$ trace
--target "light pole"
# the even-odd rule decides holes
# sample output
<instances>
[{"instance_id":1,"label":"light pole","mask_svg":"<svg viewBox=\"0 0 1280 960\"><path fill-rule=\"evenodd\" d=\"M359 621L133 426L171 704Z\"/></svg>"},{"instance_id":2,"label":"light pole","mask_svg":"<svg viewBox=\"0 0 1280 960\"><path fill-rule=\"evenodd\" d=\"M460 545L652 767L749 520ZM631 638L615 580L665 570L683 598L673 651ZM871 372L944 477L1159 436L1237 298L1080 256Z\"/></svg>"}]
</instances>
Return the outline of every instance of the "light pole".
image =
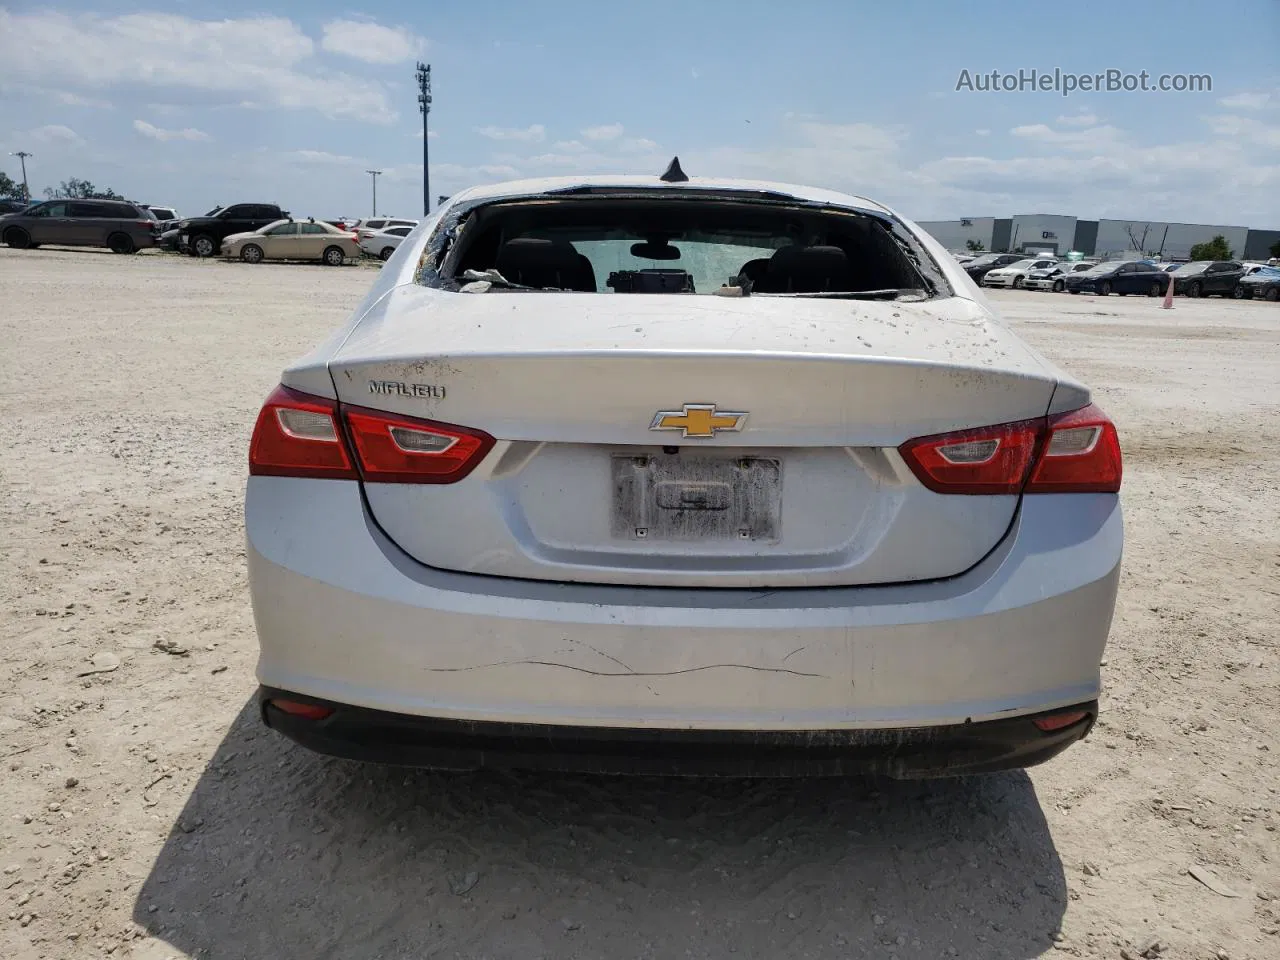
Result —
<instances>
[{"instance_id":1,"label":"light pole","mask_svg":"<svg viewBox=\"0 0 1280 960\"><path fill-rule=\"evenodd\" d=\"M20 160L22 172L24 197L24 202L30 202L30 193L27 180L27 175L25 167L25 159L33 155L25 151L16 151L9 154L13 156L17 156Z\"/></svg>"},{"instance_id":2,"label":"light pole","mask_svg":"<svg viewBox=\"0 0 1280 960\"><path fill-rule=\"evenodd\" d=\"M430 207L429 166L429 141L428 118L432 101L431 86L431 66L418 61L416 68L416 75L419 91L418 100L423 119L423 194L424 216L429 215Z\"/></svg>"},{"instance_id":3,"label":"light pole","mask_svg":"<svg viewBox=\"0 0 1280 960\"><path fill-rule=\"evenodd\" d=\"M366 172L371 175L372 185L372 216L377 217L376 187L376 182L377 176L381 175L383 171L379 170L367 170Z\"/></svg>"}]
</instances>

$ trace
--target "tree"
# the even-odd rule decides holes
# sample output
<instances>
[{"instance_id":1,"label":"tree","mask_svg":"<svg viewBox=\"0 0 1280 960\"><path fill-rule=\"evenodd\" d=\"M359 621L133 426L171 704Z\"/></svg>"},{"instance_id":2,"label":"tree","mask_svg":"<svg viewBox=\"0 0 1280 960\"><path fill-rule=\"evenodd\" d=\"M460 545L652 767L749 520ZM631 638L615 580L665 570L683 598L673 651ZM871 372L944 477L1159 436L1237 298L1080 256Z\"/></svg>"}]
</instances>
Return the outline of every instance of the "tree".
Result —
<instances>
[{"instance_id":1,"label":"tree","mask_svg":"<svg viewBox=\"0 0 1280 960\"><path fill-rule=\"evenodd\" d=\"M21 184L16 182L6 173L0 170L0 199L9 199L20 200L24 199L23 189Z\"/></svg>"},{"instance_id":2,"label":"tree","mask_svg":"<svg viewBox=\"0 0 1280 960\"><path fill-rule=\"evenodd\" d=\"M69 180L61 182L57 188L47 187L44 191L45 196L51 199L92 199L121 200L125 198L110 188L97 189L92 182L71 177Z\"/></svg>"},{"instance_id":3,"label":"tree","mask_svg":"<svg viewBox=\"0 0 1280 960\"><path fill-rule=\"evenodd\" d=\"M1145 224L1139 236L1132 224L1126 224L1125 229L1130 242L1130 249L1141 252L1147 252L1146 241L1150 228L1150 224Z\"/></svg>"},{"instance_id":4,"label":"tree","mask_svg":"<svg viewBox=\"0 0 1280 960\"><path fill-rule=\"evenodd\" d=\"M1280 258L1280 240L1278 240L1270 246L1269 251L1272 257Z\"/></svg>"},{"instance_id":5,"label":"tree","mask_svg":"<svg viewBox=\"0 0 1280 960\"><path fill-rule=\"evenodd\" d=\"M1192 246L1189 254L1192 261L1203 261L1230 260L1234 255L1223 235L1219 234L1214 236L1210 242L1199 243Z\"/></svg>"},{"instance_id":6,"label":"tree","mask_svg":"<svg viewBox=\"0 0 1280 960\"><path fill-rule=\"evenodd\" d=\"M982 241L974 239L970 239L966 241L966 247L970 252L977 253L981 253L984 249L984 244Z\"/></svg>"}]
</instances>

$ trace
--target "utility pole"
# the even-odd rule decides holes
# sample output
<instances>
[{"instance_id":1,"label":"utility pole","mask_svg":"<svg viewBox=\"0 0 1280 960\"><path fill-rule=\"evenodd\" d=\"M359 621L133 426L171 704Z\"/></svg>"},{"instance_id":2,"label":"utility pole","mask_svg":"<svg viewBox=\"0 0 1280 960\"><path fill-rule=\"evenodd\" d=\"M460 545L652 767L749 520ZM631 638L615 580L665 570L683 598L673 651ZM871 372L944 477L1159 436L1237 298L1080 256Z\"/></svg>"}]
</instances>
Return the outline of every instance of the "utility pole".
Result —
<instances>
[{"instance_id":1,"label":"utility pole","mask_svg":"<svg viewBox=\"0 0 1280 960\"><path fill-rule=\"evenodd\" d=\"M367 170L366 172L371 175L372 185L372 216L377 217L376 187L376 182L377 176L381 175L383 171L379 170Z\"/></svg>"},{"instance_id":2,"label":"utility pole","mask_svg":"<svg viewBox=\"0 0 1280 960\"><path fill-rule=\"evenodd\" d=\"M17 156L20 160L22 172L24 197L24 202L30 202L30 193L27 178L25 163L26 158L32 156L30 152L23 151L9 153L13 156Z\"/></svg>"},{"instance_id":3,"label":"utility pole","mask_svg":"<svg viewBox=\"0 0 1280 960\"><path fill-rule=\"evenodd\" d=\"M416 67L416 77L419 90L418 101L423 120L423 194L424 216L428 216L430 211L429 163L429 140L428 117L432 101L431 86L431 66L418 61Z\"/></svg>"}]
</instances>

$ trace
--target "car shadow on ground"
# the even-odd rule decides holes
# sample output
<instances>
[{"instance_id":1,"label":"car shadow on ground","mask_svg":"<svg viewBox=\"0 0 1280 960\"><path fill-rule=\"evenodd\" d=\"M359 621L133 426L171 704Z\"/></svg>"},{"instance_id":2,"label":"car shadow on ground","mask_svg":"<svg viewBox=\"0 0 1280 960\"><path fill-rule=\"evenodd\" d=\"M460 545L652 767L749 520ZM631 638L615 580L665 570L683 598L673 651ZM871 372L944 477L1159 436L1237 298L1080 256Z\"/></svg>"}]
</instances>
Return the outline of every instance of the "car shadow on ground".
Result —
<instances>
[{"instance_id":1,"label":"car shadow on ground","mask_svg":"<svg viewBox=\"0 0 1280 960\"><path fill-rule=\"evenodd\" d=\"M453 957L883 956L1027 958L1045 953L1064 913L1067 893L1063 872L1029 777L1020 773L921 783L836 779L767 781L647 779L504 773L451 774L364 765L316 757L261 726L253 700L240 712L188 799L140 892L133 918L156 937L192 955L210 958L314 957L392 958Z\"/></svg>"}]
</instances>

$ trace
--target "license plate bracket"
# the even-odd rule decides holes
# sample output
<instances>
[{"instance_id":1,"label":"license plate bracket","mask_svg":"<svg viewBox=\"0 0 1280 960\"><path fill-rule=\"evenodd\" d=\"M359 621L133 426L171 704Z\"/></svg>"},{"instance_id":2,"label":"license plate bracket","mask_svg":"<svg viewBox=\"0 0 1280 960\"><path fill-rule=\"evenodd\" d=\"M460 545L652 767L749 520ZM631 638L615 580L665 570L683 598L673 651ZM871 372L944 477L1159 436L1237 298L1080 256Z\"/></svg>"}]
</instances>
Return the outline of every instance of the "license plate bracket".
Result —
<instances>
[{"instance_id":1,"label":"license plate bracket","mask_svg":"<svg viewBox=\"0 0 1280 960\"><path fill-rule=\"evenodd\" d=\"M611 457L612 494L611 529L613 537L635 541L714 541L777 542L779 535L782 486L781 461L772 458L704 455L618 455Z\"/></svg>"}]
</instances>

